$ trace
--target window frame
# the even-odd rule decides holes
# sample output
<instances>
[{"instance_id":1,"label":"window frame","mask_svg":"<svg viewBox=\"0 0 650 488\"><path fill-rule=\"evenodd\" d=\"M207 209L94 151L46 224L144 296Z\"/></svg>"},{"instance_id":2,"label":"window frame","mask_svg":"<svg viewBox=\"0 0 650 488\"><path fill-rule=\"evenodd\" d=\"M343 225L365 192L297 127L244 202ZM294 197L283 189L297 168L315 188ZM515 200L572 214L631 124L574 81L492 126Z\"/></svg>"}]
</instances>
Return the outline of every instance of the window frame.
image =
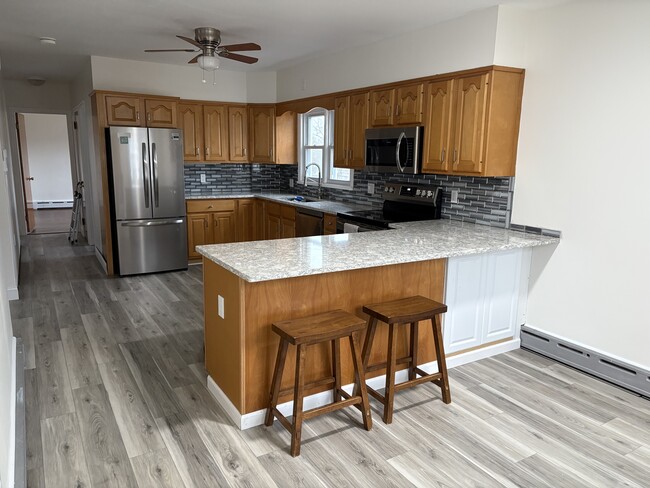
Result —
<instances>
[{"instance_id":1,"label":"window frame","mask_svg":"<svg viewBox=\"0 0 650 488\"><path fill-rule=\"evenodd\" d=\"M354 170L350 169L350 181L335 180L331 178L331 169L334 169L333 163L334 153L334 110L328 110L320 107L316 107L305 113L298 115L298 146L299 150L298 165L298 183L308 186L318 186L318 181L314 178L305 178L306 152L309 149L323 149L323 161L321 172L322 187L349 190L353 190L354 180ZM325 115L324 134L324 146L306 146L308 125L306 121L311 116Z\"/></svg>"}]
</instances>

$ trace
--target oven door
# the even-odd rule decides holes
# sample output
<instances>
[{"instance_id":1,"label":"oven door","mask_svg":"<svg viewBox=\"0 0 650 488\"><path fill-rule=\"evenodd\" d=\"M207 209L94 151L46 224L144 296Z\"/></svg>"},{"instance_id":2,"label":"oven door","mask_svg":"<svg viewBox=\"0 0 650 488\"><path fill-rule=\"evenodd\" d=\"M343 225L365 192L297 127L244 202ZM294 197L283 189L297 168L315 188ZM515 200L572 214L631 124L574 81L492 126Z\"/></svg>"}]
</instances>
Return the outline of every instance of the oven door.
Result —
<instances>
[{"instance_id":1,"label":"oven door","mask_svg":"<svg viewBox=\"0 0 650 488\"><path fill-rule=\"evenodd\" d=\"M421 127L405 127L403 128L383 128L366 130L366 168L380 172L386 172L410 174L415 174L419 173L421 153Z\"/></svg>"}]
</instances>

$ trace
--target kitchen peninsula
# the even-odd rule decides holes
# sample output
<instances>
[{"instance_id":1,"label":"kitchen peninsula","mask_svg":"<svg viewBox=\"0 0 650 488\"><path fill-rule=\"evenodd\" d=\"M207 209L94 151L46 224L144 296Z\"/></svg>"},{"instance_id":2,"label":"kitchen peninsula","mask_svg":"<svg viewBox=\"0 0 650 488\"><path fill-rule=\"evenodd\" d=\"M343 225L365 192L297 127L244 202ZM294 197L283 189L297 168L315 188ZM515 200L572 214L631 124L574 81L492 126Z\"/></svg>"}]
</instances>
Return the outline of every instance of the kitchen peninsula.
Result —
<instances>
[{"instance_id":1,"label":"kitchen peninsula","mask_svg":"<svg viewBox=\"0 0 650 488\"><path fill-rule=\"evenodd\" d=\"M465 357L462 363L518 347L518 327L522 324L528 285L528 273L532 247L558 244L558 238L445 220L397 224L394 229L372 232L201 246L196 249L203 256L206 366L209 388L240 429L262 424L277 347L277 339L271 331L271 323L335 309L342 309L365 318L360 308L365 304L417 294L447 303L449 310L444 319L446 353ZM308 352L306 382L329 376L330 360L328 348L315 346ZM430 327L420 327L420 357L425 369L435 368L435 354L428 338ZM387 340L386 331L379 327L369 363L379 362ZM343 349L343 385L353 383L349 351ZM290 386L293 351L289 350L283 389ZM305 408L310 408L327 399L328 392L307 399ZM398 343L402 354L406 351L407 337L405 330ZM369 376L385 374L380 369Z\"/></svg>"}]
</instances>

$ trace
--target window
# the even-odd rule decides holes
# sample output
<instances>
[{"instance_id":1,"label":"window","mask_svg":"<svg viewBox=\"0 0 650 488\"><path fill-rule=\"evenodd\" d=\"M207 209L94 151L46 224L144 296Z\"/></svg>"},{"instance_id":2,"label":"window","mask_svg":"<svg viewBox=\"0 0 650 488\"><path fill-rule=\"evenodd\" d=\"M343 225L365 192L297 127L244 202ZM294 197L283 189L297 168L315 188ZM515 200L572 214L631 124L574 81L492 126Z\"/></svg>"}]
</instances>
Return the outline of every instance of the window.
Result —
<instances>
[{"instance_id":1,"label":"window","mask_svg":"<svg viewBox=\"0 0 650 488\"><path fill-rule=\"evenodd\" d=\"M300 134L299 182L309 186L318 184L319 168L322 176L322 187L353 189L353 170L333 167L334 155L334 110L330 111L320 108L316 108L305 114L301 114L299 120L301 129Z\"/></svg>"}]
</instances>

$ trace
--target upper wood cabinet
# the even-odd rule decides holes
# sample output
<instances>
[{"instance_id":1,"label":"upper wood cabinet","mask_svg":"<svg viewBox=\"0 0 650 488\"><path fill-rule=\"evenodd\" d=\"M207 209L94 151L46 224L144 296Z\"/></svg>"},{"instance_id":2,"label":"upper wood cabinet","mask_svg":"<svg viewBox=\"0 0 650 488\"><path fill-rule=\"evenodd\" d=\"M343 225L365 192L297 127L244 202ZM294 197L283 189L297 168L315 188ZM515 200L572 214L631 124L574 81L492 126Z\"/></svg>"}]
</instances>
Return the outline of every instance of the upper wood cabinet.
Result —
<instances>
[{"instance_id":1,"label":"upper wood cabinet","mask_svg":"<svg viewBox=\"0 0 650 488\"><path fill-rule=\"evenodd\" d=\"M248 162L247 152L248 142L248 127L246 106L237 106L233 105L228 107L229 147L230 161L235 162Z\"/></svg>"},{"instance_id":2,"label":"upper wood cabinet","mask_svg":"<svg viewBox=\"0 0 650 488\"><path fill-rule=\"evenodd\" d=\"M363 93L343 97L339 97L335 100L334 131L334 167L361 168L365 166L365 131L368 126L369 106L369 93Z\"/></svg>"},{"instance_id":3,"label":"upper wood cabinet","mask_svg":"<svg viewBox=\"0 0 650 488\"><path fill-rule=\"evenodd\" d=\"M106 113L108 125L125 126L145 126L144 111L144 100L138 97L120 96L106 96Z\"/></svg>"},{"instance_id":4,"label":"upper wood cabinet","mask_svg":"<svg viewBox=\"0 0 650 488\"><path fill-rule=\"evenodd\" d=\"M228 109L226 105L219 105L205 104L203 107L203 119L205 144L203 160L209 162L221 162L228 161L230 154L229 150Z\"/></svg>"},{"instance_id":5,"label":"upper wood cabinet","mask_svg":"<svg viewBox=\"0 0 650 488\"><path fill-rule=\"evenodd\" d=\"M147 127L173 128L177 127L177 102L174 100L152 99L145 99L145 106L147 123Z\"/></svg>"},{"instance_id":6,"label":"upper wood cabinet","mask_svg":"<svg viewBox=\"0 0 650 488\"><path fill-rule=\"evenodd\" d=\"M264 163L274 162L275 131L275 107L271 105L269 106L253 106L249 107L248 125L249 125L249 140L250 154L249 159L251 162Z\"/></svg>"},{"instance_id":7,"label":"upper wood cabinet","mask_svg":"<svg viewBox=\"0 0 650 488\"><path fill-rule=\"evenodd\" d=\"M203 107L201 104L189 103L180 103L178 106L178 113L179 127L183 132L183 139L184 161L201 161L204 145L203 138L204 134L203 125Z\"/></svg>"},{"instance_id":8,"label":"upper wood cabinet","mask_svg":"<svg viewBox=\"0 0 650 488\"><path fill-rule=\"evenodd\" d=\"M144 98L133 96L119 96L109 95L105 97L106 103L106 113L108 125L127 126L145 126L152 127L173 128L177 127L177 101L169 99Z\"/></svg>"},{"instance_id":9,"label":"upper wood cabinet","mask_svg":"<svg viewBox=\"0 0 650 488\"><path fill-rule=\"evenodd\" d=\"M489 71L437 82L429 82L426 87L425 132L423 163L423 171L431 173L446 173L487 176L514 176L523 83L523 71L505 68L494 68Z\"/></svg>"},{"instance_id":10,"label":"upper wood cabinet","mask_svg":"<svg viewBox=\"0 0 650 488\"><path fill-rule=\"evenodd\" d=\"M422 123L423 117L423 91L424 87L423 83L401 85L396 88L385 89L381 90L374 90L370 92L370 126L375 127L398 125L414 125Z\"/></svg>"},{"instance_id":11,"label":"upper wood cabinet","mask_svg":"<svg viewBox=\"0 0 650 488\"><path fill-rule=\"evenodd\" d=\"M275 131L275 164L297 164L298 160L297 133L298 133L297 120L297 112L288 111L278 117L276 114Z\"/></svg>"}]
</instances>

